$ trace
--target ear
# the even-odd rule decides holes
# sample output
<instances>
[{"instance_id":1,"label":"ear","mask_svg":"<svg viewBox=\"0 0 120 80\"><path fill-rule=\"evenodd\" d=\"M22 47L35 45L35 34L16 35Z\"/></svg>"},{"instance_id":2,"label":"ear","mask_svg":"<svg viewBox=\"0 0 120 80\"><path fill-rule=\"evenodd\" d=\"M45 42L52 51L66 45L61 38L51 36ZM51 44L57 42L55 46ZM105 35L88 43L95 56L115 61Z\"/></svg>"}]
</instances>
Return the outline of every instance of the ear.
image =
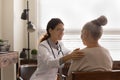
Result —
<instances>
[{"instance_id":1,"label":"ear","mask_svg":"<svg viewBox=\"0 0 120 80\"><path fill-rule=\"evenodd\" d=\"M87 39L89 35L89 32L86 30L84 30L84 38Z\"/></svg>"},{"instance_id":2,"label":"ear","mask_svg":"<svg viewBox=\"0 0 120 80\"><path fill-rule=\"evenodd\" d=\"M53 32L52 31L51 27L49 30L49 33Z\"/></svg>"}]
</instances>

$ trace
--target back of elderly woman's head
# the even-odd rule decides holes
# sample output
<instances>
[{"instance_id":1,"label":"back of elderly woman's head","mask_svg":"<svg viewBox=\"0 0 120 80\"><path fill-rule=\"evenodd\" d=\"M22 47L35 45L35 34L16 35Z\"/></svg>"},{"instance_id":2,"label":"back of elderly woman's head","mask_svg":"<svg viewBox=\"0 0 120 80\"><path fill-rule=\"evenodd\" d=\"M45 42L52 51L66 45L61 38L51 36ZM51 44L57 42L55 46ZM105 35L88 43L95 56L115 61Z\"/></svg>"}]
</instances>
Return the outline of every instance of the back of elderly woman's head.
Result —
<instances>
[{"instance_id":1,"label":"back of elderly woman's head","mask_svg":"<svg viewBox=\"0 0 120 80\"><path fill-rule=\"evenodd\" d=\"M98 40L101 36L103 32L102 26L103 26L107 24L107 18L104 16L100 16L100 17L85 24L82 31L86 30L87 31L89 32L91 36L94 40Z\"/></svg>"}]
</instances>

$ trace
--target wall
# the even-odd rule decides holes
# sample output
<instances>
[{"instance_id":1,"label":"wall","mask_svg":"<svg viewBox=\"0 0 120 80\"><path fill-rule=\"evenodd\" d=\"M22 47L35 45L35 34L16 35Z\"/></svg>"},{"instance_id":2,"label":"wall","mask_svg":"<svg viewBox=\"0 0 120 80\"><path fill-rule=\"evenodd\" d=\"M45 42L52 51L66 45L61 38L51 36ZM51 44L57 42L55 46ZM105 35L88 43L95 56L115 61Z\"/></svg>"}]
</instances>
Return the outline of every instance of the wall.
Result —
<instances>
[{"instance_id":1,"label":"wall","mask_svg":"<svg viewBox=\"0 0 120 80\"><path fill-rule=\"evenodd\" d=\"M24 0L2 0L2 3L1 2L0 4L2 4L2 10L1 8L0 10L2 11L0 11L2 15L0 23L1 21L2 25L2 39L7 40L8 40L11 46L11 51L16 51L20 52L21 50L25 45L24 30L24 23L22 20L21 22L20 15L22 12L23 7L24 3ZM16 80L16 65L12 65L6 68L1 69L1 74L2 80ZM7 76L7 77L4 76L8 75Z\"/></svg>"},{"instance_id":2,"label":"wall","mask_svg":"<svg viewBox=\"0 0 120 80\"><path fill-rule=\"evenodd\" d=\"M13 14L13 27L14 25L13 30L13 36L14 36L13 38L14 42L13 43L14 47L13 45L13 50L21 52L19 51L21 51L24 46L25 48L25 43L26 45L25 40L25 23L22 19L21 21L21 15L23 11L25 2L23 1L25 0L14 0L14 2L13 6L14 4L13 11L14 9Z\"/></svg>"},{"instance_id":3,"label":"wall","mask_svg":"<svg viewBox=\"0 0 120 80\"><path fill-rule=\"evenodd\" d=\"M13 41L14 43L13 36L13 0L2 0L2 32L3 30L2 34L2 38L5 40L9 40L9 42L11 46L11 50L13 50Z\"/></svg>"},{"instance_id":4,"label":"wall","mask_svg":"<svg viewBox=\"0 0 120 80\"><path fill-rule=\"evenodd\" d=\"M25 46L24 43L25 45L24 26L23 20L22 22L20 18L22 11L23 7L22 6L24 5L24 1L22 0L3 0L2 13L3 13L2 16L3 16L2 19L2 32L3 30L2 35L3 39L8 40L9 40L9 42L11 46L11 50L21 51L21 49Z\"/></svg>"},{"instance_id":5,"label":"wall","mask_svg":"<svg viewBox=\"0 0 120 80\"><path fill-rule=\"evenodd\" d=\"M15 1L11 0L2 0L2 32L3 30L2 35L2 39L7 40L9 40L9 42L11 46L11 50L13 50L13 45L14 47L13 43L14 41L13 36L14 38L13 33L14 33L13 30L13 18L14 20L13 15L13 11L14 13L13 6L13 2ZM15 69L14 70L15 66L14 64L12 67L5 68L1 68L1 72L2 70L1 74L2 80L7 80L12 79L10 80L15 80L16 75L15 77L16 73L15 75L16 70ZM7 75L7 77L4 76ZM9 73L10 72L12 73Z\"/></svg>"},{"instance_id":6,"label":"wall","mask_svg":"<svg viewBox=\"0 0 120 80\"><path fill-rule=\"evenodd\" d=\"M2 21L1 23L2 19L1 21L2 17L1 14L2 16L2 0L0 0L0 40L2 37Z\"/></svg>"}]
</instances>

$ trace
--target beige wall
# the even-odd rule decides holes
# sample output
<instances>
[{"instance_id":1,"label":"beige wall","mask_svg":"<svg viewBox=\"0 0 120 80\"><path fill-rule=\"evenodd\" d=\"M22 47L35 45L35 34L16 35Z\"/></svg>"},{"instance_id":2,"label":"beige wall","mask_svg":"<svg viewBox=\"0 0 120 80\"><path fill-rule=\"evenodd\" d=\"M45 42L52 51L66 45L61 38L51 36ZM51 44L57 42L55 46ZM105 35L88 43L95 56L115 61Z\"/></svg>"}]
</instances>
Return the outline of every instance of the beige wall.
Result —
<instances>
[{"instance_id":1,"label":"beige wall","mask_svg":"<svg viewBox=\"0 0 120 80\"><path fill-rule=\"evenodd\" d=\"M9 40L11 47L12 51L13 49L13 43L14 41L13 36L14 38L13 33L14 33L13 30L13 11L14 13L13 8L13 0L2 0L2 38L5 40Z\"/></svg>"},{"instance_id":2,"label":"beige wall","mask_svg":"<svg viewBox=\"0 0 120 80\"><path fill-rule=\"evenodd\" d=\"M2 0L0 0L0 40L2 37L2 23L1 25L2 21L1 23L2 15L1 17L2 13Z\"/></svg>"},{"instance_id":3,"label":"beige wall","mask_svg":"<svg viewBox=\"0 0 120 80\"><path fill-rule=\"evenodd\" d=\"M3 3L2 8L2 32L3 30L2 34L2 38L5 40L9 40L9 42L11 46L11 50L21 51L21 48L25 46L24 44L25 44L24 36L23 32L24 34L24 24L21 20L20 18L20 14L22 11L22 10L24 3L22 0L3 0L2 5Z\"/></svg>"},{"instance_id":4,"label":"beige wall","mask_svg":"<svg viewBox=\"0 0 120 80\"><path fill-rule=\"evenodd\" d=\"M13 45L13 50L17 51L21 51L24 46L25 48L25 23L22 19L21 21L21 15L23 11L24 5L24 1L26 0L14 0L14 2L13 7L14 5L13 10L13 19L12 17L13 21L13 27L14 25L13 29L13 33L14 31L13 36L14 36L13 39L14 41L13 43L14 47Z\"/></svg>"}]
</instances>

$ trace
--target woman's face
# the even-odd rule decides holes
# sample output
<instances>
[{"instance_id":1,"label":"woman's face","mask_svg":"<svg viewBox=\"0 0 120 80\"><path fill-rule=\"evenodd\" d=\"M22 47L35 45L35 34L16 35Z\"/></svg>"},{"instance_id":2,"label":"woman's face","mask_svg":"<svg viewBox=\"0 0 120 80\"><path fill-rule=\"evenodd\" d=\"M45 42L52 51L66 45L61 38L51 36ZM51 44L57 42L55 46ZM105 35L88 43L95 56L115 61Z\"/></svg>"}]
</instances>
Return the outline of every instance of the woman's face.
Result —
<instances>
[{"instance_id":1,"label":"woman's face","mask_svg":"<svg viewBox=\"0 0 120 80\"><path fill-rule=\"evenodd\" d=\"M57 40L61 40L64 34L64 25L61 23L59 24L55 27L56 28L52 30L51 28L49 31L52 39Z\"/></svg>"}]
</instances>

